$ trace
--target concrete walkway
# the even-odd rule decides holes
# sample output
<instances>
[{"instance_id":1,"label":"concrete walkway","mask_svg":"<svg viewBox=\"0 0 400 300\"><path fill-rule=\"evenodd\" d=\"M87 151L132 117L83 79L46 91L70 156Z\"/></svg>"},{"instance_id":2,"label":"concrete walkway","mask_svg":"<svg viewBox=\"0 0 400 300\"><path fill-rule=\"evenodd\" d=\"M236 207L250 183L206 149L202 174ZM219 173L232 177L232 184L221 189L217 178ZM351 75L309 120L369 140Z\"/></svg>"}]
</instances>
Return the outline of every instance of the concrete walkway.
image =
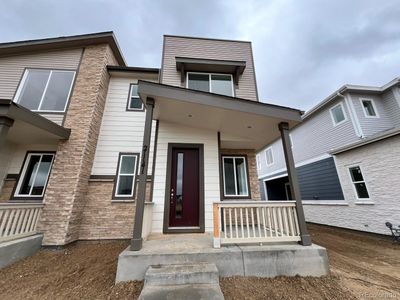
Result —
<instances>
[{"instance_id":1,"label":"concrete walkway","mask_svg":"<svg viewBox=\"0 0 400 300\"><path fill-rule=\"evenodd\" d=\"M219 276L217 268L215 264L203 263L197 264L164 265L150 266L147 271L145 277L145 282L144 287L139 297L140 300L160 300L164 299L185 300L189 299L194 300L206 299L221 300L225 299L219 285Z\"/></svg>"}]
</instances>

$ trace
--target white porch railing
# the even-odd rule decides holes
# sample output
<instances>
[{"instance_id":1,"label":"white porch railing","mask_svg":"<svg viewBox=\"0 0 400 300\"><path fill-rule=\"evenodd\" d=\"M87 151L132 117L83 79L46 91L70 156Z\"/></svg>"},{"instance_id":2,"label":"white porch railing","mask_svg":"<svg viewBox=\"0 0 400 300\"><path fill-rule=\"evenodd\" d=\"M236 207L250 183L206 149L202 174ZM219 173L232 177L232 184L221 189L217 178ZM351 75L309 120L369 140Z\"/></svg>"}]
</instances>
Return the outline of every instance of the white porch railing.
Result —
<instances>
[{"instance_id":1,"label":"white porch railing","mask_svg":"<svg viewBox=\"0 0 400 300\"><path fill-rule=\"evenodd\" d=\"M214 202L213 207L214 229L214 248L218 248L223 244L242 244L261 243L276 242L301 241L296 209L296 205L295 201L224 201L222 202Z\"/></svg>"},{"instance_id":2,"label":"white porch railing","mask_svg":"<svg viewBox=\"0 0 400 300\"><path fill-rule=\"evenodd\" d=\"M43 205L42 203L38 204L12 203L6 203L4 204L0 204L0 242L7 241L23 237L35 234L37 225Z\"/></svg>"}]
</instances>

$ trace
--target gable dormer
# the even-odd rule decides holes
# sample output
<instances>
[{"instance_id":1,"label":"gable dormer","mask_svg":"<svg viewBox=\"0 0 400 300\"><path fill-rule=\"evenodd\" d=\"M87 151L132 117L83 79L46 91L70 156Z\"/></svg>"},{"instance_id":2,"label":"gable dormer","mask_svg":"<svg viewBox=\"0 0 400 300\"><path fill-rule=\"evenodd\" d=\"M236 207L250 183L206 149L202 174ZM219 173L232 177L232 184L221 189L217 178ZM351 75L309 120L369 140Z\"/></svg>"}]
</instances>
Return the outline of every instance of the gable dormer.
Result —
<instances>
[{"instance_id":1,"label":"gable dormer","mask_svg":"<svg viewBox=\"0 0 400 300\"><path fill-rule=\"evenodd\" d=\"M235 97L258 101L257 91L251 44L250 42L211 39L173 36L166 35L164 38L163 57L160 81L164 84L177 86L192 89Z\"/></svg>"}]
</instances>

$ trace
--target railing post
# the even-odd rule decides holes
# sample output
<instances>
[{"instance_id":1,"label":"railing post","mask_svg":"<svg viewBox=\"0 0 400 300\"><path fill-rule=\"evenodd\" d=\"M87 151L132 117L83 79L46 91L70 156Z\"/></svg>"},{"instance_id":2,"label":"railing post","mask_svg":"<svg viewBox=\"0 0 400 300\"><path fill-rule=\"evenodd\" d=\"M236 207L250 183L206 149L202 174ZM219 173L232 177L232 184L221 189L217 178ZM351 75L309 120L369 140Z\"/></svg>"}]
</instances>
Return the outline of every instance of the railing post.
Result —
<instances>
[{"instance_id":1,"label":"railing post","mask_svg":"<svg viewBox=\"0 0 400 300\"><path fill-rule=\"evenodd\" d=\"M281 122L279 125L279 131L280 129L285 158L290 186L291 192L296 202L296 209L298 220L301 238L301 245L307 246L312 244L311 239L309 235L307 230L303 208L302 203L300 190L298 182L297 172L296 172L294 160L292 151L290 143L289 130L289 125L285 122Z\"/></svg>"},{"instance_id":2,"label":"railing post","mask_svg":"<svg viewBox=\"0 0 400 300\"><path fill-rule=\"evenodd\" d=\"M213 234L213 247L215 248L219 248L221 247L220 232L220 213L219 204L217 203L213 203L213 223L214 227Z\"/></svg>"}]
</instances>

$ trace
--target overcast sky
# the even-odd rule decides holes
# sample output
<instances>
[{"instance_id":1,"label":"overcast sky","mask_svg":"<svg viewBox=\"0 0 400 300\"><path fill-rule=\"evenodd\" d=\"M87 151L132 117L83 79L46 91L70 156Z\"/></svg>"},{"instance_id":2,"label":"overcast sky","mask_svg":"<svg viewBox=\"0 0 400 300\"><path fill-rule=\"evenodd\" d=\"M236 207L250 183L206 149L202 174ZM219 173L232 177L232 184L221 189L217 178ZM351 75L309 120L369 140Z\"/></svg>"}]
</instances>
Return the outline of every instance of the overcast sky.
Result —
<instances>
[{"instance_id":1,"label":"overcast sky","mask_svg":"<svg viewBox=\"0 0 400 300\"><path fill-rule=\"evenodd\" d=\"M382 85L400 75L400 2L395 0L369 1L365 0L297 1L278 0L274 1L220 1L160 0L134 1L112 0L108 1L82 0L77 1L1 0L0 17L0 42L61 36L113 30L129 66L159 67L161 62L162 34L170 34L244 40L252 41L260 100L307 110L346 83L365 85Z\"/></svg>"}]
</instances>

